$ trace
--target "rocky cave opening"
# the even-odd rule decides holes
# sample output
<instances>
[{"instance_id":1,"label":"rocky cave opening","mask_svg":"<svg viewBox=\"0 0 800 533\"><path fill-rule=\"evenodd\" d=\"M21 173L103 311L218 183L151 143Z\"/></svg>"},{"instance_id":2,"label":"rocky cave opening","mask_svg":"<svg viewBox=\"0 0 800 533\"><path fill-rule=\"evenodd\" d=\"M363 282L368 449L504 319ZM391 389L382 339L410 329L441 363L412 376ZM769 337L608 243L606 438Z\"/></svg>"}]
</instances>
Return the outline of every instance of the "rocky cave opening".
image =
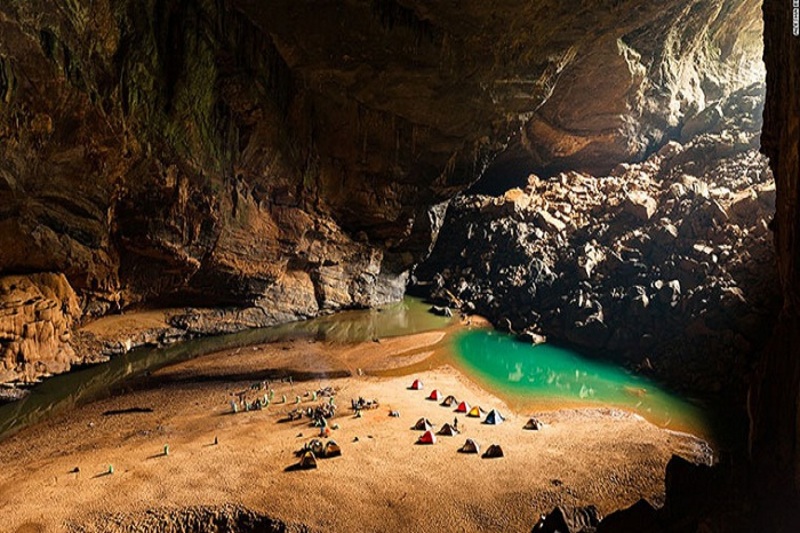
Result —
<instances>
[{"instance_id":1,"label":"rocky cave opening","mask_svg":"<svg viewBox=\"0 0 800 533\"><path fill-rule=\"evenodd\" d=\"M619 361L638 373L652 376L674 389L711 402L725 417L726 443L745 444L747 429L746 400L749 378L779 312L780 301L770 223L775 213L775 183L766 158L759 151L766 82L761 57L760 23L739 50L735 66L723 77L725 58L718 53L694 65L696 79L670 79L673 99L653 122L635 107L658 82L654 79L627 88L629 116L607 117L609 101L597 97L584 104L594 79L584 80L569 70L564 74L573 86L570 96L547 100L469 188L451 201L431 255L414 269L415 290L442 304L490 317L494 325L527 341L561 343L607 359ZM543 156L545 141L535 136L555 117L561 137L571 136L570 144ZM621 157L613 143L621 144L618 135L645 135L638 144L628 138L627 145L644 147ZM582 105L584 114L567 117L549 107L572 109ZM666 108L684 110L665 126ZM663 78L657 97L650 96L649 106L655 107L665 91ZM638 122L637 130L624 130L620 124ZM715 75L713 88L702 76ZM697 84L705 89L689 93Z\"/></svg>"},{"instance_id":2,"label":"rocky cave opening","mask_svg":"<svg viewBox=\"0 0 800 533\"><path fill-rule=\"evenodd\" d=\"M78 0L58 5L38 1L10 0L0 6L0 381L4 397L16 398L41 379L142 346L266 326L396 301L409 289L442 304L487 317L495 326L526 339L564 342L725 406L735 426L731 449L714 470L677 463L667 470L667 501L661 510L634 508L627 514L667 530L750 530L751 521L790 531L800 487L797 416L800 386L797 200L798 166L798 39L791 36L791 11L779 0L701 0L573 2L418 2L410 0L319 2ZM102 316L171 306L167 326L104 344L84 327ZM701 504L688 497L701 489L709 496Z\"/></svg>"}]
</instances>

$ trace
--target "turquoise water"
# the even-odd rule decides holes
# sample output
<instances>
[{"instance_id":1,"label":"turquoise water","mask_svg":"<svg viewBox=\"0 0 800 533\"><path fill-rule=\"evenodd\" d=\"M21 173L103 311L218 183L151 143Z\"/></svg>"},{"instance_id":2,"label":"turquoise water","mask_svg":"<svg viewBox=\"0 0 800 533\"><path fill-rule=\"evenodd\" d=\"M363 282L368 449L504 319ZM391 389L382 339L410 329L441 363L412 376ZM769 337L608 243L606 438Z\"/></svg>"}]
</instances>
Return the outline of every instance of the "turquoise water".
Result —
<instances>
[{"instance_id":1,"label":"turquoise water","mask_svg":"<svg viewBox=\"0 0 800 533\"><path fill-rule=\"evenodd\" d=\"M701 408L665 390L652 381L632 373L616 365L587 358L571 350L547 344L533 346L519 341L508 335L493 331L477 330L458 334L454 340L454 356L463 369L499 396L504 398L515 407L541 407L565 405L614 406L635 412L652 422L663 427L709 436L705 418Z\"/></svg>"},{"instance_id":2,"label":"turquoise water","mask_svg":"<svg viewBox=\"0 0 800 533\"><path fill-rule=\"evenodd\" d=\"M690 431L701 436L708 436L702 411L694 405L664 390L645 378L633 374L615 365L586 358L573 351L549 345L530 346L502 333L488 330L474 330L454 334L442 362L455 361L462 369L516 409L575 406L579 405L616 406L636 412L662 427ZM154 370L192 358L222 350L296 338L338 343L351 343L445 328L452 320L428 313L429 306L418 299L406 298L400 302L377 309L343 312L311 320L214 337L198 338L167 347L137 349L104 363L50 378L35 387L26 399L0 406L0 440L23 427L84 403L111 395L120 385ZM411 371L412 367L397 372Z\"/></svg>"}]
</instances>

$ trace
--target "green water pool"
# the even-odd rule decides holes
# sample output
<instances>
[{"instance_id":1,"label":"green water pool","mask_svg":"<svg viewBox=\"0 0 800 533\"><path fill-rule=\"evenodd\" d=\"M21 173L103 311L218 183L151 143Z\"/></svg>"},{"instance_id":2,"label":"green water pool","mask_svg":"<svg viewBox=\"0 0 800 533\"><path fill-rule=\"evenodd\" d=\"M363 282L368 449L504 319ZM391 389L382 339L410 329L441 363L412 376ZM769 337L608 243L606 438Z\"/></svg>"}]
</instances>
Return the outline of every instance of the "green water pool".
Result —
<instances>
[{"instance_id":1,"label":"green water pool","mask_svg":"<svg viewBox=\"0 0 800 533\"><path fill-rule=\"evenodd\" d=\"M537 408L562 405L579 406L613 406L635 412L659 426L707 435L705 415L700 407L665 390L649 379L632 373L619 366L591 359L571 350L548 344L533 345L521 342L506 334L489 330L475 330L458 333L453 340L453 354L458 365L468 374L516 408Z\"/></svg>"},{"instance_id":2,"label":"green water pool","mask_svg":"<svg viewBox=\"0 0 800 533\"><path fill-rule=\"evenodd\" d=\"M466 331L458 329L450 334L435 364L453 363L517 410L553 408L568 406L614 406L633 411L661 426L707 436L703 411L693 404L666 391L647 379L630 373L618 366L586 358L573 351L547 344L535 346L519 342L506 334L484 329ZM0 439L54 414L111 394L123 383L157 369L202 355L228 349L296 338L337 343L354 343L439 329L450 330L451 319L430 314L429 305L416 298L406 298L400 302L377 309L342 312L310 320L227 335L194 339L163 348L142 348L114 358L109 362L49 378L34 388L26 399L0 406ZM413 367L398 372L414 372Z\"/></svg>"}]
</instances>

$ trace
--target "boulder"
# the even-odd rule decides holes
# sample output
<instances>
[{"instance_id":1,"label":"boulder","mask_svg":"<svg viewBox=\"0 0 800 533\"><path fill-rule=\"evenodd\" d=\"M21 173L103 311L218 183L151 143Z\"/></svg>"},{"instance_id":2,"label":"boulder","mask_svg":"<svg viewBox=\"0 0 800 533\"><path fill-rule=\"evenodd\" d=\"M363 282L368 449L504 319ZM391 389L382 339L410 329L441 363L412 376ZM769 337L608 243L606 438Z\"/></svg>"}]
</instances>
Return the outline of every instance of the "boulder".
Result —
<instances>
[{"instance_id":1,"label":"boulder","mask_svg":"<svg viewBox=\"0 0 800 533\"><path fill-rule=\"evenodd\" d=\"M601 521L596 530L597 533L657 533L663 530L659 524L658 513L657 509L645 499L640 499L638 502L627 508L610 514Z\"/></svg>"},{"instance_id":2,"label":"boulder","mask_svg":"<svg viewBox=\"0 0 800 533\"><path fill-rule=\"evenodd\" d=\"M608 327L600 316L596 315L592 315L585 320L581 321L577 321L568 328L565 333L567 339L574 344L591 349L600 349L604 348L610 335Z\"/></svg>"},{"instance_id":3,"label":"boulder","mask_svg":"<svg viewBox=\"0 0 800 533\"><path fill-rule=\"evenodd\" d=\"M666 497L663 511L668 517L685 520L692 517L699 517L708 503L704 498L697 498L697 494L708 494L716 482L715 471L708 465L694 463L674 454L667 465L665 479Z\"/></svg>"},{"instance_id":4,"label":"boulder","mask_svg":"<svg viewBox=\"0 0 800 533\"><path fill-rule=\"evenodd\" d=\"M447 317L452 317L453 315L451 309L447 306L432 306L428 311L438 316Z\"/></svg>"},{"instance_id":5,"label":"boulder","mask_svg":"<svg viewBox=\"0 0 800 533\"><path fill-rule=\"evenodd\" d=\"M623 206L623 211L630 214L640 221L648 221L656 211L657 207L657 202L644 191L631 191L627 193Z\"/></svg>"},{"instance_id":6,"label":"boulder","mask_svg":"<svg viewBox=\"0 0 800 533\"><path fill-rule=\"evenodd\" d=\"M661 303L669 305L676 305L680 298L681 292L680 282L677 280L673 280L666 282L659 280L653 284L657 291L658 298Z\"/></svg>"},{"instance_id":7,"label":"boulder","mask_svg":"<svg viewBox=\"0 0 800 533\"><path fill-rule=\"evenodd\" d=\"M543 209L538 211L534 218L535 223L542 229L550 233L558 233L563 232L566 228L566 224L551 214L549 211Z\"/></svg>"},{"instance_id":8,"label":"boulder","mask_svg":"<svg viewBox=\"0 0 800 533\"><path fill-rule=\"evenodd\" d=\"M670 141L660 148L657 154L665 160L667 160L679 154L683 151L683 145L675 141Z\"/></svg>"},{"instance_id":9,"label":"boulder","mask_svg":"<svg viewBox=\"0 0 800 533\"><path fill-rule=\"evenodd\" d=\"M682 143L685 143L694 137L701 133L710 131L720 124L723 117L722 107L717 104L705 108L687 120L681 129L680 139Z\"/></svg>"},{"instance_id":10,"label":"boulder","mask_svg":"<svg viewBox=\"0 0 800 533\"><path fill-rule=\"evenodd\" d=\"M528 342L535 345L545 343L547 340L546 336L542 335L534 330L529 328L524 330L518 335L518 339L524 342Z\"/></svg>"}]
</instances>

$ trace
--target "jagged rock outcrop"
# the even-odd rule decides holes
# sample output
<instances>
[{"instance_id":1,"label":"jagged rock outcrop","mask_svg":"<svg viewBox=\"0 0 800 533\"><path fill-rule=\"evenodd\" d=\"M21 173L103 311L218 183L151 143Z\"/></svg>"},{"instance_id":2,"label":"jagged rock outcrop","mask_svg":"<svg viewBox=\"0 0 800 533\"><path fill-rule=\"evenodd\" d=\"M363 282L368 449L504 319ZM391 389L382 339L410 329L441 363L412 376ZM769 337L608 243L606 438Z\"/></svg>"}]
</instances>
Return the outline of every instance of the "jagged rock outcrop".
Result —
<instances>
[{"instance_id":1,"label":"jagged rock outcrop","mask_svg":"<svg viewBox=\"0 0 800 533\"><path fill-rule=\"evenodd\" d=\"M749 488L751 499L758 502L757 527L776 531L789 531L796 529L800 516L796 504L800 496L800 317L800 206L798 202L800 187L800 72L800 39L794 31L792 10L780 0L765 0L763 9L764 19L764 58L767 70L767 95L761 144L775 176L776 187L775 244L783 306L771 339L762 353L759 368L751 386L750 403L751 425L749 448L751 455Z\"/></svg>"},{"instance_id":2,"label":"jagged rock outcrop","mask_svg":"<svg viewBox=\"0 0 800 533\"><path fill-rule=\"evenodd\" d=\"M781 0L763 0L765 56L767 90L761 146L776 180L776 213L773 223L779 282L783 305L770 340L760 353L757 371L751 381L748 399L750 430L746 456L731 464L715 466L713 473L702 468L693 472L700 475L699 482L685 466L680 468L682 482L666 488L667 502L675 497L692 502L693 512L683 516L675 516L662 526L669 531L795 531L800 518L796 503L800 497L800 426L797 421L800 408L800 267L797 260L800 255L800 213L797 201L800 184L800 100L796 89L800 86L800 40L794 35L793 11ZM640 531L641 519L650 520L660 513L639 510L616 512L618 522L608 525L632 524L635 531ZM610 527L614 531L625 529Z\"/></svg>"},{"instance_id":3,"label":"jagged rock outcrop","mask_svg":"<svg viewBox=\"0 0 800 533\"><path fill-rule=\"evenodd\" d=\"M451 202L441 236L430 258L415 271L419 281L429 286L434 297L490 317L496 326L529 336L539 334L626 362L669 381L676 388L705 392L736 391L743 403L746 375L771 326L779 304L773 252L768 225L774 213L775 188L765 159L758 154L759 120L745 118L760 111L761 89L754 85L713 106L723 114L687 143L670 142L642 163L618 165L609 176L598 177L571 171L544 180L532 175L524 189L512 189L500 197L466 195Z\"/></svg>"},{"instance_id":4,"label":"jagged rock outcrop","mask_svg":"<svg viewBox=\"0 0 800 533\"><path fill-rule=\"evenodd\" d=\"M480 1L433 5L403 0L334 3L262 2L251 0L109 0L60 3L8 0L0 10L0 273L63 272L80 299L84 315L89 318L132 304L248 307L247 324L265 325L345 308L373 305L400 297L410 268L427 254L441 222L443 203L477 179L493 157L517 139L536 139L536 146L548 145L537 133L545 123L550 140L580 138L586 149L566 150L561 144L537 156L541 165L566 164L569 160L633 159L660 145L708 101L746 84L748 68L758 57L756 0L673 0L658 6L639 0L594 3L577 8L552 0L536 3L516 0L500 8ZM593 93L574 109L578 87Z\"/></svg>"}]
</instances>

